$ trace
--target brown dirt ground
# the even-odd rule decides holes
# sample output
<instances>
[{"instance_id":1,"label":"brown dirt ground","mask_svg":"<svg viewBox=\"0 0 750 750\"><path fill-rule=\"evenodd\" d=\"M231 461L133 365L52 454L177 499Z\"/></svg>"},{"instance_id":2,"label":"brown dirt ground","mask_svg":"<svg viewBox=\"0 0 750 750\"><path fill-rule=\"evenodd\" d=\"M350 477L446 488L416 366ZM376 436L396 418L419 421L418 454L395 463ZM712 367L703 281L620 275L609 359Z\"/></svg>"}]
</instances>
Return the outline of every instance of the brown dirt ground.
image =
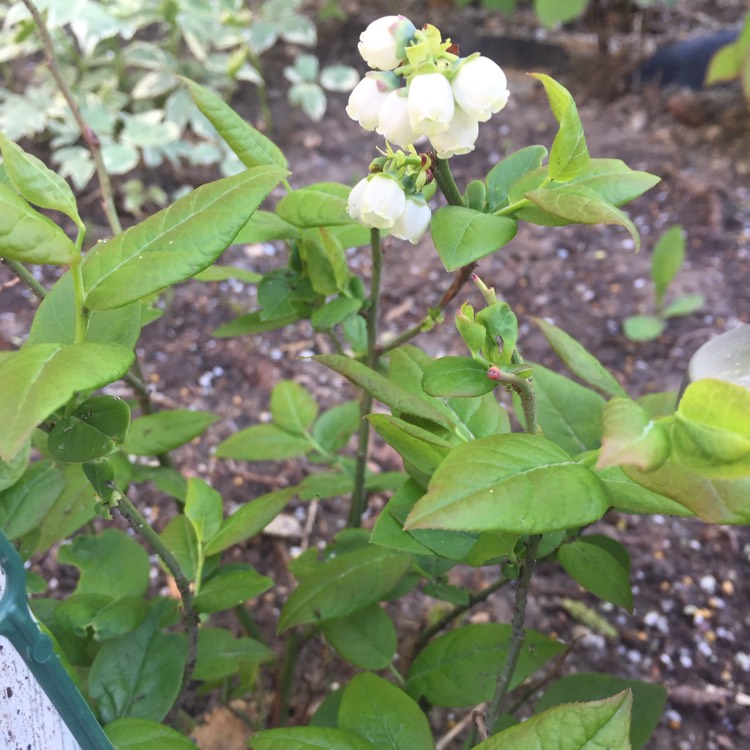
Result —
<instances>
[{"instance_id":1,"label":"brown dirt ground","mask_svg":"<svg viewBox=\"0 0 750 750\"><path fill-rule=\"evenodd\" d=\"M741 17L742 2L694 3L644 16L652 32L639 36L609 20L624 57L602 61L585 22L548 42L564 44L570 56L561 70L551 66L576 97L592 156L623 158L630 166L663 176L660 185L627 208L642 233L644 248L637 257L624 230L595 227L542 228L525 225L510 245L479 264L478 274L515 308L522 323L524 356L557 367L556 360L532 322L532 316L545 316L580 340L612 370L633 396L678 387L691 353L712 335L750 321L747 287L750 270L750 116L736 89L696 92L628 89L626 70L634 48ZM750 532L744 527L716 527L682 519L624 516L612 513L596 527L626 544L633 558L634 614L605 607L550 565L540 568L533 584L527 625L567 640L580 639L565 669L596 670L665 684L669 691L668 709L648 747L658 750L750 748ZM200 284L192 282L175 289L165 316L145 329L139 353L157 404L213 410L223 417L198 444L178 454L185 471L210 478L224 494L230 509L272 488L298 482L304 471L298 464L252 465L214 459L210 450L230 433L266 417L271 388L280 378L293 377L314 392L325 407L336 402L347 389L340 379L302 357L327 350L327 342L303 324L279 333L225 340L211 338L212 329L255 305L255 288L235 282ZM332 96L323 122L314 126L286 107L280 93L272 100L279 142L290 160L295 187L327 179L351 183L361 177L380 142L345 117L345 98ZM512 95L508 108L481 127L477 151L454 160L458 184L481 175L506 152L535 142L550 145L556 129L541 87L523 73L550 62L543 48L540 59L497 61L507 69ZM625 316L650 310L649 254L661 230L675 223L683 224L688 236L688 260L671 293L700 292L707 298L703 312L673 320L658 341L634 345L621 332ZM381 324L394 334L417 321L450 283L427 237L418 247L388 241ZM290 722L303 723L327 686L351 673L315 640L303 647ZM280 587L258 604L257 619L271 634L277 609L292 582L283 568L290 542L266 536L234 552L275 578ZM454 16L441 7L430 16L414 2L405 12L416 22L433 21L446 33L453 26L489 37L507 34L530 37L527 26L510 29L485 14ZM352 42L376 12L361 13L355 5L345 27L324 25L320 52L327 62L340 58L357 65ZM3 288L0 300L4 339L17 344L28 324L30 303L17 288ZM573 620L560 604L564 596L584 601L613 623L621 635L612 642ZM230 248L222 260L265 273L285 260L281 248L256 246ZM396 613L406 641L421 627L435 601L421 595L408 598ZM451 323L455 302L441 327L415 341L433 354L464 353ZM342 499L319 507L309 542L328 538L342 526L347 504ZM508 621L513 592L503 590L476 611L474 618ZM166 516L168 508L144 486L137 498ZM376 448L372 461L382 468L398 468L392 453ZM437 737L464 713L435 716ZM367 278L368 260L364 251L353 256L352 265ZM237 105L252 120L256 114L252 93ZM476 589L488 581L481 569L468 579ZM375 497L368 524L387 498ZM302 506L295 511L304 522L311 506ZM468 287L457 301L477 296ZM0 284L10 279L0 266Z\"/></svg>"}]
</instances>

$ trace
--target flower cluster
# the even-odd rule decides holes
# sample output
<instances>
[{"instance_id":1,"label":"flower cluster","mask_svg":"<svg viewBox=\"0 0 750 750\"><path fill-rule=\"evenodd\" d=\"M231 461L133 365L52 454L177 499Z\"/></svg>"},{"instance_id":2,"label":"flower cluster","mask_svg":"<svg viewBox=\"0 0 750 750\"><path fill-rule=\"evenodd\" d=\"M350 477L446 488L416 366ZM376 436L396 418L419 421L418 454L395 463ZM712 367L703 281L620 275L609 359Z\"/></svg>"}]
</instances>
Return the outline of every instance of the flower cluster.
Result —
<instances>
[{"instance_id":1,"label":"flower cluster","mask_svg":"<svg viewBox=\"0 0 750 750\"><path fill-rule=\"evenodd\" d=\"M443 41L439 29L429 25L418 31L404 16L386 16L371 23L361 35L358 47L361 56L374 71L368 73L351 93L346 112L368 130L374 130L391 142L405 148L427 136L438 157L445 158L473 151L478 134L478 124L487 120L506 105L509 96L506 77L501 68L491 60L476 54L463 59L453 54L450 40Z\"/></svg>"}]
</instances>

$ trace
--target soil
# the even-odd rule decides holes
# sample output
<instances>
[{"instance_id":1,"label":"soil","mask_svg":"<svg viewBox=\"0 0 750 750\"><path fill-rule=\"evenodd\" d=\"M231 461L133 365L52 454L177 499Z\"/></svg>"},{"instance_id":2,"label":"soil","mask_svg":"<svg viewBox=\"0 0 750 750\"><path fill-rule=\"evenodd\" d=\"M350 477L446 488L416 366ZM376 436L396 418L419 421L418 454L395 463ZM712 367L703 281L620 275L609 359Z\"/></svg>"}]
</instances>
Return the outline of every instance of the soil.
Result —
<instances>
[{"instance_id":1,"label":"soil","mask_svg":"<svg viewBox=\"0 0 750 750\"><path fill-rule=\"evenodd\" d=\"M551 71L575 94L592 156L617 158L663 178L658 186L626 208L642 234L643 248L637 256L625 230L609 227L568 227L549 229L524 224L511 244L480 263L477 272L520 315L524 357L559 369L559 363L532 321L542 315L573 335L609 367L633 396L678 388L691 354L713 335L750 321L750 113L737 87L700 91L651 87L634 90L629 73L653 45L739 22L746 7L737 2L689 2L606 18L611 55L603 60L590 18L542 39L524 14L511 25L485 12L434 7L428 18L420 4L400 9L417 23L432 21L448 35L453 27L484 48L507 70L512 97L506 109L482 126L476 151L451 162L459 185L484 174L504 153L535 143L550 145L557 129L541 86L523 73L527 70ZM661 683L669 690L668 708L647 747L662 750L750 748L750 531L745 527L714 527L694 520L609 514L595 529L623 541L631 553L635 602L633 614L602 605L553 566L540 566L532 586L527 626L576 643L563 671L597 671ZM296 483L305 473L300 464L250 465L213 458L212 447L235 431L267 417L271 389L280 379L292 377L315 393L324 408L354 393L340 378L304 358L330 348L306 323L277 333L231 339L212 338L214 328L255 307L255 288L232 282L180 285L168 301L165 315L145 329L138 353L156 404L211 410L222 416L199 443L176 454L184 472L209 478L225 497L229 511L269 489ZM271 90L277 140L289 159L294 187L327 180L351 183L361 178L381 141L345 117L345 96L330 96L326 117L316 126L286 106L281 92ZM393 336L418 320L451 283L427 236L418 247L386 240L382 328ZM652 343L636 344L625 338L621 325L628 315L653 311L649 253L662 230L681 223L688 237L687 259L669 294L701 293L707 301L699 313L670 320L665 332ZM347 503L342 499L321 504L313 518L310 504L291 508L292 537L267 535L233 552L275 579L279 587L259 602L254 616L271 635L281 602L294 582L284 570L291 546L301 546L293 522L308 523L302 544L330 538L344 523ZM289 723L304 723L331 683L345 681L352 673L315 640L303 646ZM379 13L343 2L348 21L323 23L319 51L323 62L345 61L363 68L353 49L358 33ZM4 346L20 343L34 309L19 287L5 287L1 294ZM450 321L459 302L479 296L468 286L446 312L446 323L414 341L432 354L465 353ZM221 261L264 273L285 261L283 249L266 245L230 248ZM416 594L393 610L406 642L422 627L436 601ZM620 635L611 640L574 619L562 605L565 597L585 603L614 625ZM513 593L505 588L473 611L474 620L508 621ZM142 486L137 501L161 511L157 526L167 518L169 505ZM434 715L436 738L445 734L467 712ZM371 462L381 469L400 468L391 452L376 444ZM235 102L243 114L257 123L254 95ZM522 59L504 60L501 51L506 38L527 42L505 45L522 51ZM364 250L352 256L352 265L368 279L368 258ZM226 727L226 718L214 716L201 747L211 747L212 727ZM481 569L467 579L476 589L490 581ZM368 526L387 498L373 497ZM11 278L0 266L0 285ZM224 739L216 747L242 747Z\"/></svg>"}]
</instances>

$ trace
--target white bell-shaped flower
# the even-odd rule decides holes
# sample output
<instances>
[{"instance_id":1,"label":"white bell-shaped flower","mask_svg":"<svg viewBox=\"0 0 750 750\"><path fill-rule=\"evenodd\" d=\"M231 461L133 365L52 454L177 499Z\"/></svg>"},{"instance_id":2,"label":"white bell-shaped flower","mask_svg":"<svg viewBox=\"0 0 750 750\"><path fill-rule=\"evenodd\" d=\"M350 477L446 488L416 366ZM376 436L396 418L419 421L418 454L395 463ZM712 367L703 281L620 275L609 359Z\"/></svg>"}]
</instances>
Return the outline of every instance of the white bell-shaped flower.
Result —
<instances>
[{"instance_id":1,"label":"white bell-shaped flower","mask_svg":"<svg viewBox=\"0 0 750 750\"><path fill-rule=\"evenodd\" d=\"M409 116L407 88L400 88L388 94L380 107L376 132L386 138L389 142L405 148L417 141L421 136L412 129Z\"/></svg>"},{"instance_id":2,"label":"white bell-shaped flower","mask_svg":"<svg viewBox=\"0 0 750 750\"><path fill-rule=\"evenodd\" d=\"M356 184L349 194L347 208L347 212L351 218L357 221L361 221L362 212L361 211L362 197L367 188L369 182L368 178L364 178Z\"/></svg>"},{"instance_id":3,"label":"white bell-shaped flower","mask_svg":"<svg viewBox=\"0 0 750 750\"><path fill-rule=\"evenodd\" d=\"M399 239L407 240L412 244L417 245L429 225L431 218L431 210L423 198L415 196L408 196L406 199L405 208L394 224L392 231L393 236Z\"/></svg>"},{"instance_id":4,"label":"white bell-shaped flower","mask_svg":"<svg viewBox=\"0 0 750 750\"><path fill-rule=\"evenodd\" d=\"M390 230L404 211L406 202L406 198L401 184L394 178L384 174L377 174L370 178L366 187L358 193L359 183L351 192L349 202L350 215L359 210L359 222L369 227ZM354 204L352 207L352 194L354 194Z\"/></svg>"},{"instance_id":5,"label":"white bell-shaped flower","mask_svg":"<svg viewBox=\"0 0 750 750\"><path fill-rule=\"evenodd\" d=\"M477 120L466 112L461 107L455 106L454 115L448 130L429 137L438 158L447 159L456 155L469 153L474 150L479 130L479 126Z\"/></svg>"},{"instance_id":6,"label":"white bell-shaped flower","mask_svg":"<svg viewBox=\"0 0 750 750\"><path fill-rule=\"evenodd\" d=\"M404 57L404 46L416 30L413 24L403 16L392 15L379 18L371 23L360 36L358 49L362 57L370 67L382 70L391 70L399 66Z\"/></svg>"},{"instance_id":7,"label":"white bell-shaped flower","mask_svg":"<svg viewBox=\"0 0 750 750\"><path fill-rule=\"evenodd\" d=\"M448 129L453 118L455 106L450 82L439 72L416 75L410 82L408 90L408 109L411 128L416 133L430 136Z\"/></svg>"},{"instance_id":8,"label":"white bell-shaped flower","mask_svg":"<svg viewBox=\"0 0 750 750\"><path fill-rule=\"evenodd\" d=\"M480 56L469 60L460 64L451 82L451 87L456 103L468 114L481 123L490 119L491 115L501 110L507 104L509 96L506 76L500 67L489 58Z\"/></svg>"},{"instance_id":9,"label":"white bell-shaped flower","mask_svg":"<svg viewBox=\"0 0 750 750\"><path fill-rule=\"evenodd\" d=\"M378 126L380 108L389 94L398 87L398 77L389 72L368 72L350 93L346 111L350 118L358 122L365 130L372 131Z\"/></svg>"}]
</instances>

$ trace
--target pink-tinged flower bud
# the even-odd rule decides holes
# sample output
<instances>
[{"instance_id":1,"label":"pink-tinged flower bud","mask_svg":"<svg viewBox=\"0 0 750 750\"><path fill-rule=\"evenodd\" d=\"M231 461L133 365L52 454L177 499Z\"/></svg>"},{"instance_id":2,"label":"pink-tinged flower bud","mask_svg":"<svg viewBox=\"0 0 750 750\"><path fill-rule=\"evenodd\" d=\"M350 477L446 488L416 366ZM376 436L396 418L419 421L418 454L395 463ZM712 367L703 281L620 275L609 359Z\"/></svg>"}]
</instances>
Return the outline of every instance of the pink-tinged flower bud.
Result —
<instances>
[{"instance_id":1,"label":"pink-tinged flower bud","mask_svg":"<svg viewBox=\"0 0 750 750\"><path fill-rule=\"evenodd\" d=\"M408 90L408 108L411 127L414 132L430 136L448 129L454 114L455 105L450 83L441 73L429 73L415 76L410 82Z\"/></svg>"},{"instance_id":2,"label":"pink-tinged flower bud","mask_svg":"<svg viewBox=\"0 0 750 750\"><path fill-rule=\"evenodd\" d=\"M474 150L479 128L477 120L456 105L453 118L447 131L429 137L437 156L442 159L446 159L456 155L469 153Z\"/></svg>"},{"instance_id":3,"label":"pink-tinged flower bud","mask_svg":"<svg viewBox=\"0 0 750 750\"><path fill-rule=\"evenodd\" d=\"M378 124L379 113L381 106L389 93L398 88L399 78L390 72L373 72L366 73L364 78L355 86L350 95L347 106L346 111L350 118L358 122L366 130L371 131L375 129Z\"/></svg>"},{"instance_id":4,"label":"pink-tinged flower bud","mask_svg":"<svg viewBox=\"0 0 750 750\"><path fill-rule=\"evenodd\" d=\"M381 104L376 132L385 137L388 141L404 148L419 140L420 134L414 132L411 126L409 117L407 91L404 87L391 92Z\"/></svg>"},{"instance_id":5,"label":"pink-tinged flower bud","mask_svg":"<svg viewBox=\"0 0 750 750\"><path fill-rule=\"evenodd\" d=\"M355 195L355 211L356 209L356 201L359 200L360 222L372 228L385 229L391 229L404 211L406 200L402 186L396 179L384 174L377 174L370 178L366 188L359 194ZM359 185L356 185L352 193L356 192Z\"/></svg>"},{"instance_id":6,"label":"pink-tinged flower bud","mask_svg":"<svg viewBox=\"0 0 750 750\"><path fill-rule=\"evenodd\" d=\"M403 16L390 15L380 18L370 23L360 37L358 49L362 57L370 67L382 70L391 70L399 66L405 55L404 48L417 29L408 19Z\"/></svg>"},{"instance_id":7,"label":"pink-tinged flower bud","mask_svg":"<svg viewBox=\"0 0 750 750\"><path fill-rule=\"evenodd\" d=\"M501 110L507 103L509 96L506 76L500 67L491 59L484 57L476 57L460 64L451 82L451 86L455 100L460 107L479 122L484 122L490 119L491 115Z\"/></svg>"},{"instance_id":8,"label":"pink-tinged flower bud","mask_svg":"<svg viewBox=\"0 0 750 750\"><path fill-rule=\"evenodd\" d=\"M417 245L429 225L431 218L431 210L423 198L414 196L408 196L406 200L404 211L397 219L392 229L393 236L399 239L407 240L412 244Z\"/></svg>"},{"instance_id":9,"label":"pink-tinged flower bud","mask_svg":"<svg viewBox=\"0 0 750 750\"><path fill-rule=\"evenodd\" d=\"M361 221L361 209L362 197L369 183L368 178L364 178L354 186L349 195L347 207L347 212L351 218L357 221Z\"/></svg>"}]
</instances>

